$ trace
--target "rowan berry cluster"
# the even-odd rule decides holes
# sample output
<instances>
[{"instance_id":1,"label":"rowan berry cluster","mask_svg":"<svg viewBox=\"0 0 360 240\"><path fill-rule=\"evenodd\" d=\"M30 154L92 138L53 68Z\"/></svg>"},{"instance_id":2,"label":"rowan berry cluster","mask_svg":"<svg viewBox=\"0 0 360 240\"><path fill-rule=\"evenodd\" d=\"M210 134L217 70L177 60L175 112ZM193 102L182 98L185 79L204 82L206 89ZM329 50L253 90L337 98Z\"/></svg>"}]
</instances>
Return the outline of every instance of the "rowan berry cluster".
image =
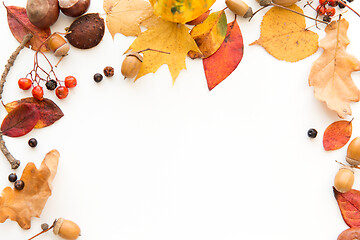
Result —
<instances>
[{"instance_id":1,"label":"rowan berry cluster","mask_svg":"<svg viewBox=\"0 0 360 240\"><path fill-rule=\"evenodd\" d=\"M316 11L319 16L323 16L323 21L327 22L331 22L331 18L335 15L336 12L335 7L344 8L345 8L346 5L345 0L319 0L319 4L317 8L316 7ZM351 2L354 0L347 0L347 2Z\"/></svg>"}]
</instances>

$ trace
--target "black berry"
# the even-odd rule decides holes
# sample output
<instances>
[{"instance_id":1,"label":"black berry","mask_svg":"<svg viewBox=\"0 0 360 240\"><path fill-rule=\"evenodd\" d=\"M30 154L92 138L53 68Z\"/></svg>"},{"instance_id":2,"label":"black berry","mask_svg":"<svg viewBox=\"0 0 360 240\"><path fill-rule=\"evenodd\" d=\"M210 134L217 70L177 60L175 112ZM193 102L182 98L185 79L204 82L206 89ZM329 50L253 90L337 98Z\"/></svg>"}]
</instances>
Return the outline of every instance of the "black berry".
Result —
<instances>
[{"instance_id":1,"label":"black berry","mask_svg":"<svg viewBox=\"0 0 360 240\"><path fill-rule=\"evenodd\" d=\"M41 229L44 231L48 229L49 227L50 226L46 223L42 223L44 224L41 224Z\"/></svg>"},{"instance_id":2,"label":"black berry","mask_svg":"<svg viewBox=\"0 0 360 240\"><path fill-rule=\"evenodd\" d=\"M14 184L15 189L20 190L22 190L23 189L25 185L23 181L21 180L16 180Z\"/></svg>"},{"instance_id":3,"label":"black berry","mask_svg":"<svg viewBox=\"0 0 360 240\"><path fill-rule=\"evenodd\" d=\"M56 89L57 85L57 82L54 80L50 80L48 81L47 81L45 85L48 90L52 90Z\"/></svg>"},{"instance_id":4,"label":"black berry","mask_svg":"<svg viewBox=\"0 0 360 240\"><path fill-rule=\"evenodd\" d=\"M355 0L347 0L347 2L351 3L352 2Z\"/></svg>"},{"instance_id":5,"label":"black berry","mask_svg":"<svg viewBox=\"0 0 360 240\"><path fill-rule=\"evenodd\" d=\"M311 128L312 129L309 129L307 133L308 135L308 137L312 138L316 138L317 134L317 131L315 129Z\"/></svg>"},{"instance_id":6,"label":"black berry","mask_svg":"<svg viewBox=\"0 0 360 240\"><path fill-rule=\"evenodd\" d=\"M36 147L37 145L37 140L35 138L31 138L30 140L29 138L28 145L31 147Z\"/></svg>"},{"instance_id":7,"label":"black berry","mask_svg":"<svg viewBox=\"0 0 360 240\"><path fill-rule=\"evenodd\" d=\"M103 78L103 75L99 73L95 73L97 74L94 74L94 81L97 82L101 82Z\"/></svg>"},{"instance_id":8,"label":"black berry","mask_svg":"<svg viewBox=\"0 0 360 240\"><path fill-rule=\"evenodd\" d=\"M11 182L15 182L17 180L17 176L16 173L12 173L8 176L8 180Z\"/></svg>"},{"instance_id":9,"label":"black berry","mask_svg":"<svg viewBox=\"0 0 360 240\"><path fill-rule=\"evenodd\" d=\"M345 8L345 5L340 2L338 4L339 8Z\"/></svg>"},{"instance_id":10,"label":"black berry","mask_svg":"<svg viewBox=\"0 0 360 240\"><path fill-rule=\"evenodd\" d=\"M331 17L329 15L326 15L323 17L323 21L327 22L331 22Z\"/></svg>"}]
</instances>

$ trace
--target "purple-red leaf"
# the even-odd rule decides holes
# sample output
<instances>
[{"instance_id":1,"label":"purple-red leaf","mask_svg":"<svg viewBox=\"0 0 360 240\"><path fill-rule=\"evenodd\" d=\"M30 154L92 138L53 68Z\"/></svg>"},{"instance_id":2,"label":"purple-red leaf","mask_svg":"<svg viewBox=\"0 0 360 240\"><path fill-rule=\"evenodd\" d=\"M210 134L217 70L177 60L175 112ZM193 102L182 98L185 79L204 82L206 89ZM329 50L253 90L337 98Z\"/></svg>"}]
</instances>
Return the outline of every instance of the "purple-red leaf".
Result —
<instances>
[{"instance_id":1,"label":"purple-red leaf","mask_svg":"<svg viewBox=\"0 0 360 240\"><path fill-rule=\"evenodd\" d=\"M339 206L341 213L342 216L346 224L350 227L360 227L360 191L356 190L353 189L345 193L341 193L339 192L334 188L333 187L334 194Z\"/></svg>"},{"instance_id":2,"label":"purple-red leaf","mask_svg":"<svg viewBox=\"0 0 360 240\"><path fill-rule=\"evenodd\" d=\"M65 115L63 113L61 110L52 100L45 98L41 101L38 100L32 97L27 97L29 98L24 98L20 100L15 101L8 103L4 106L7 112L11 112L13 110L18 106L24 103L32 104L33 106L37 108L40 115L40 119L39 120L35 126L35 128L41 128L46 127L51 125Z\"/></svg>"},{"instance_id":3,"label":"purple-red leaf","mask_svg":"<svg viewBox=\"0 0 360 240\"><path fill-rule=\"evenodd\" d=\"M24 135L31 131L39 120L40 116L39 112L36 107L28 103L24 103L18 106L5 117L2 123L1 128L2 134L11 137L19 137Z\"/></svg>"},{"instance_id":4,"label":"purple-red leaf","mask_svg":"<svg viewBox=\"0 0 360 240\"><path fill-rule=\"evenodd\" d=\"M208 85L209 90L211 90L231 74L235 70L242 59L244 46L243 45L243 39L240 28L235 19L232 23L229 23L227 29L227 33L224 41L218 50L214 54L207 58L203 59L204 69Z\"/></svg>"}]
</instances>

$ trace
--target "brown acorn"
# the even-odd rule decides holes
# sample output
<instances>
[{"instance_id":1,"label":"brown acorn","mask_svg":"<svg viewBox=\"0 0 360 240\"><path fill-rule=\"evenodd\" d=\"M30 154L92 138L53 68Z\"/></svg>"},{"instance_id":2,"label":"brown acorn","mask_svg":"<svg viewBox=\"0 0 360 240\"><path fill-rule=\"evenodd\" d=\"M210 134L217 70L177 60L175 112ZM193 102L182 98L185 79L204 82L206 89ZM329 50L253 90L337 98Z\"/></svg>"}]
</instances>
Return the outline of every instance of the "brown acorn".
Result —
<instances>
[{"instance_id":1,"label":"brown acorn","mask_svg":"<svg viewBox=\"0 0 360 240\"><path fill-rule=\"evenodd\" d=\"M67 55L70 48L69 44L67 43L65 39L58 34L56 33L54 33L49 39L47 43L48 47L54 52L54 55L58 57L65 56Z\"/></svg>"},{"instance_id":2,"label":"brown acorn","mask_svg":"<svg viewBox=\"0 0 360 240\"><path fill-rule=\"evenodd\" d=\"M75 223L73 221L67 220L63 218L60 218L56 220L56 221L53 228L53 231L55 235L58 235L63 238L69 240L73 240L77 239L80 235L80 227Z\"/></svg>"},{"instance_id":3,"label":"brown acorn","mask_svg":"<svg viewBox=\"0 0 360 240\"><path fill-rule=\"evenodd\" d=\"M134 78L139 72L143 61L143 57L137 52L130 52L125 58L123 62L121 67L121 71L122 75L126 78Z\"/></svg>"}]
</instances>

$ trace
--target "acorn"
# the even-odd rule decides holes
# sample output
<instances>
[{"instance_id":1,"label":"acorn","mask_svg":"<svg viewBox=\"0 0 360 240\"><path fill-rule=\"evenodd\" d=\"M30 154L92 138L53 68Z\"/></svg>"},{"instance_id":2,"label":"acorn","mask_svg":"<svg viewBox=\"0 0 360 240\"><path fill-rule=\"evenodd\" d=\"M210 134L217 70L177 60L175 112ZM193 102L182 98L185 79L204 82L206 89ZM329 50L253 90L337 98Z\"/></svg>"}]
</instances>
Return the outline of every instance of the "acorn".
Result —
<instances>
[{"instance_id":1,"label":"acorn","mask_svg":"<svg viewBox=\"0 0 360 240\"><path fill-rule=\"evenodd\" d=\"M225 2L227 6L233 13L242 17L247 18L251 17L253 14L252 8L247 5L244 1L240 0L225 0Z\"/></svg>"},{"instance_id":2,"label":"acorn","mask_svg":"<svg viewBox=\"0 0 360 240\"><path fill-rule=\"evenodd\" d=\"M67 55L70 48L70 46L67 42L63 37L56 33L54 33L49 39L47 43L49 48L54 52L54 55L58 57L65 56Z\"/></svg>"},{"instance_id":3,"label":"acorn","mask_svg":"<svg viewBox=\"0 0 360 240\"><path fill-rule=\"evenodd\" d=\"M350 143L347 149L346 161L351 165L360 165L360 137L355 137Z\"/></svg>"},{"instance_id":4,"label":"acorn","mask_svg":"<svg viewBox=\"0 0 360 240\"><path fill-rule=\"evenodd\" d=\"M26 12L29 19L32 24L40 28L47 28L54 24L57 20L59 16L60 9L59 8L58 0L28 0L26 6Z\"/></svg>"},{"instance_id":5,"label":"acorn","mask_svg":"<svg viewBox=\"0 0 360 240\"><path fill-rule=\"evenodd\" d=\"M90 0L59 0L59 6L62 13L68 16L73 17L78 17L87 12L88 9L90 5Z\"/></svg>"},{"instance_id":6,"label":"acorn","mask_svg":"<svg viewBox=\"0 0 360 240\"><path fill-rule=\"evenodd\" d=\"M121 67L121 71L122 75L126 78L134 78L139 72L143 61L143 57L137 52L132 52L128 54L127 55L124 60Z\"/></svg>"},{"instance_id":7,"label":"acorn","mask_svg":"<svg viewBox=\"0 0 360 240\"><path fill-rule=\"evenodd\" d=\"M55 235L58 235L63 238L69 240L73 240L77 239L80 235L80 227L75 223L73 221L67 220L63 218L60 218L56 220L54 224L53 231Z\"/></svg>"},{"instance_id":8,"label":"acorn","mask_svg":"<svg viewBox=\"0 0 360 240\"><path fill-rule=\"evenodd\" d=\"M292 5L296 3L298 0L273 0L273 3L283 6L287 7Z\"/></svg>"},{"instance_id":9,"label":"acorn","mask_svg":"<svg viewBox=\"0 0 360 240\"><path fill-rule=\"evenodd\" d=\"M335 189L339 192L344 193L351 190L353 186L354 182L354 171L348 166L344 166L340 168L335 177L334 184Z\"/></svg>"}]
</instances>

